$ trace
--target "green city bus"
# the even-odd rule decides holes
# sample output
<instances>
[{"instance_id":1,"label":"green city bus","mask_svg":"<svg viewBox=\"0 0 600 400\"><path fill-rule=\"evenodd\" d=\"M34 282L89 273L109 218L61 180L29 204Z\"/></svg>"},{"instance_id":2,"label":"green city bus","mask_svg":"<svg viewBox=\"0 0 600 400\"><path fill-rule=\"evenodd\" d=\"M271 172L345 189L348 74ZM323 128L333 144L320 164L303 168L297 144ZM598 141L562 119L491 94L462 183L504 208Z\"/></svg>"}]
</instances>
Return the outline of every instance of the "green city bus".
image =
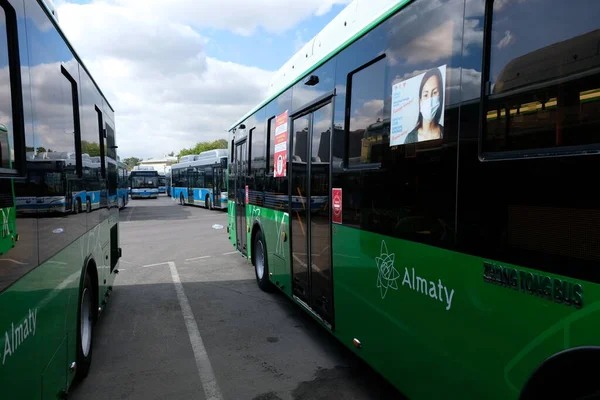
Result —
<instances>
[{"instance_id":1,"label":"green city bus","mask_svg":"<svg viewBox=\"0 0 600 400\"><path fill-rule=\"evenodd\" d=\"M228 228L231 242L254 266L258 286L267 292L277 288L411 399L491 399L584 398L600 394L593 371L600 352L600 278L600 200L590 176L600 163L600 2L594 0L495 0L355 0L272 76L267 97L229 129Z\"/></svg>"},{"instance_id":2,"label":"green city bus","mask_svg":"<svg viewBox=\"0 0 600 400\"><path fill-rule=\"evenodd\" d=\"M0 0L0 89L3 93L0 117L3 127L0 131L0 210L4 217L0 256L0 399L65 399L75 378L85 378L90 370L95 323L106 305L116 275L121 254L118 235L117 164L108 160L117 160L113 109L58 26L52 9L42 0ZM91 170L90 157L81 150L83 141L99 147L98 170ZM87 198L90 204L82 211Z\"/></svg>"}]
</instances>

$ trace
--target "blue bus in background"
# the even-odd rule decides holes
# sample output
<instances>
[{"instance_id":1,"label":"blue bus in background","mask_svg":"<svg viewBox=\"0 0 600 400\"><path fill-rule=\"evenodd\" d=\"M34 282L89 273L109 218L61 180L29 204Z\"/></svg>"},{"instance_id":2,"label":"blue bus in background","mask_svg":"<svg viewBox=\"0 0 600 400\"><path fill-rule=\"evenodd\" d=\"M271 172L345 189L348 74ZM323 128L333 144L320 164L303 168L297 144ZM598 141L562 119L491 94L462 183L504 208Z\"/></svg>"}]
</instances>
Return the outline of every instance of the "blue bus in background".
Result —
<instances>
[{"instance_id":1,"label":"blue bus in background","mask_svg":"<svg viewBox=\"0 0 600 400\"><path fill-rule=\"evenodd\" d=\"M28 152L26 156L27 162L27 175L22 183L23 190L19 190L19 195L15 198L16 212L21 214L56 213L64 214L71 213L79 213L86 210L91 211L91 204L88 209L85 184L85 180L77 176L76 169L76 156L74 152L42 152L36 153Z\"/></svg>"},{"instance_id":2,"label":"blue bus in background","mask_svg":"<svg viewBox=\"0 0 600 400\"><path fill-rule=\"evenodd\" d=\"M183 156L178 163L171 166L171 193L173 200L178 201L182 205L189 204L198 206L202 206L208 209L227 209L227 196L226 173L228 158L228 149L216 149L203 152L198 155L193 155Z\"/></svg>"},{"instance_id":3,"label":"blue bus in background","mask_svg":"<svg viewBox=\"0 0 600 400\"><path fill-rule=\"evenodd\" d=\"M140 198L158 198L159 190L159 186L158 182L159 176L157 171L152 167L148 166L137 166L130 172L131 193L130 191L131 199Z\"/></svg>"},{"instance_id":4,"label":"blue bus in background","mask_svg":"<svg viewBox=\"0 0 600 400\"><path fill-rule=\"evenodd\" d=\"M120 161L118 161L117 169L118 173L117 185L117 202L119 209L123 209L127 206L129 199L129 173L126 164Z\"/></svg>"},{"instance_id":5,"label":"blue bus in background","mask_svg":"<svg viewBox=\"0 0 600 400\"><path fill-rule=\"evenodd\" d=\"M106 195L107 188L105 179L102 177L101 158L100 156L93 156L91 157L87 154L82 154L83 179L85 183L86 192L85 195L85 210L88 212L101 208L101 204L106 204L106 199L101 198ZM108 158L106 160L108 163Z\"/></svg>"},{"instance_id":6,"label":"blue bus in background","mask_svg":"<svg viewBox=\"0 0 600 400\"><path fill-rule=\"evenodd\" d=\"M159 194L162 193L167 193L167 179L165 175L163 174L159 174L158 181L158 186Z\"/></svg>"}]
</instances>

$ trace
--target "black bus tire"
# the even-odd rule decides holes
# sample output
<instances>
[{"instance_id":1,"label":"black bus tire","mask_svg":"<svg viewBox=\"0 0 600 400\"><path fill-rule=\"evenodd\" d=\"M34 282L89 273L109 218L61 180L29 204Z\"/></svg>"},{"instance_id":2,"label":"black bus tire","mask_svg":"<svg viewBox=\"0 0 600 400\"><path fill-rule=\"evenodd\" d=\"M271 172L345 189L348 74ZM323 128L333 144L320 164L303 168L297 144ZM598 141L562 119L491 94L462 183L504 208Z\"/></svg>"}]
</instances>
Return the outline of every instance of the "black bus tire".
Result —
<instances>
[{"instance_id":1,"label":"black bus tire","mask_svg":"<svg viewBox=\"0 0 600 400\"><path fill-rule=\"evenodd\" d=\"M269 279L269 272L265 241L262 232L259 230L256 234L253 247L253 258L257 283L260 289L266 292L271 292L274 290L274 286Z\"/></svg>"},{"instance_id":2,"label":"black bus tire","mask_svg":"<svg viewBox=\"0 0 600 400\"><path fill-rule=\"evenodd\" d=\"M82 210L82 206L80 197L79 199L78 197L75 201L74 213L77 214L79 214Z\"/></svg>"},{"instance_id":3,"label":"black bus tire","mask_svg":"<svg viewBox=\"0 0 600 400\"><path fill-rule=\"evenodd\" d=\"M91 277L86 271L83 283L79 293L77 327L77 351L76 374L76 379L81 380L88 376L92 360L92 346L94 330L94 313L96 309L94 302L94 290Z\"/></svg>"}]
</instances>

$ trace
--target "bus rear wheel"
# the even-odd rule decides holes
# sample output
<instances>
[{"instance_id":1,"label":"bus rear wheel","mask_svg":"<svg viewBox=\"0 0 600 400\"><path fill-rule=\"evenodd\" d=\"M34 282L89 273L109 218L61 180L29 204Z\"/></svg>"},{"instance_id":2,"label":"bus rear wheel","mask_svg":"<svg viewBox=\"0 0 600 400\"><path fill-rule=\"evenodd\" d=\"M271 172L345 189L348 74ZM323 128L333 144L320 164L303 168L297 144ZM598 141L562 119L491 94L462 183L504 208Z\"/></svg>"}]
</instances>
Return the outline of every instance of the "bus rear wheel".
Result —
<instances>
[{"instance_id":1,"label":"bus rear wheel","mask_svg":"<svg viewBox=\"0 0 600 400\"><path fill-rule=\"evenodd\" d=\"M86 272L83 284L80 289L79 298L78 322L77 331L77 351L76 378L80 380L88 376L92 359L92 344L94 329L94 314L95 310L94 301L94 291L91 276Z\"/></svg>"},{"instance_id":2,"label":"bus rear wheel","mask_svg":"<svg viewBox=\"0 0 600 400\"><path fill-rule=\"evenodd\" d=\"M274 287L269 278L269 272L266 249L264 238L262 233L259 229L255 237L253 249L253 258L257 283L260 289L266 292L273 292Z\"/></svg>"}]
</instances>

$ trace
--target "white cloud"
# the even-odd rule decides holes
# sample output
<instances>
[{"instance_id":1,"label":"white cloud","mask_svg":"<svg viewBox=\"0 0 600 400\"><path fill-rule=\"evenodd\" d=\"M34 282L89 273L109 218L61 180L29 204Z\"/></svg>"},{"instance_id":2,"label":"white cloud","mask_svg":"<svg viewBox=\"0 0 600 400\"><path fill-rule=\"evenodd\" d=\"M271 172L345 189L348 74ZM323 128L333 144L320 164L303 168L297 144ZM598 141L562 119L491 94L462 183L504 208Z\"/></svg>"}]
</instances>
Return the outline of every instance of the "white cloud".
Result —
<instances>
[{"instance_id":1,"label":"white cloud","mask_svg":"<svg viewBox=\"0 0 600 400\"><path fill-rule=\"evenodd\" d=\"M494 3L494 11L499 11L511 3L516 3L514 2L521 3L528 1L526 0L496 0Z\"/></svg>"},{"instance_id":2,"label":"white cloud","mask_svg":"<svg viewBox=\"0 0 600 400\"><path fill-rule=\"evenodd\" d=\"M258 0L254 1L240 0L124 0L96 0L93 4L107 4L121 9L132 10L141 18L151 18L158 16L167 21L173 21L192 26L198 26L229 30L241 35L250 35L260 27L269 32L282 33L294 27L301 21L312 16L320 16L326 14L335 4L347 4L351 0ZM62 24L63 18L63 10L60 6L58 14Z\"/></svg>"},{"instance_id":3,"label":"white cloud","mask_svg":"<svg viewBox=\"0 0 600 400\"><path fill-rule=\"evenodd\" d=\"M335 4L346 4L350 0L261 0L253 2L238 0L204 0L200 3L195 0L94 0L89 4L82 5L65 2L58 3L58 15L61 26L115 110L117 135L120 156L155 157L193 145L197 142L227 137L226 128L266 97L269 79L273 72L249 66L219 60L205 55L207 39L198 33L199 28L225 29L244 35L250 35L260 27L269 32L281 32L294 29L298 22L311 16L324 14Z\"/></svg>"},{"instance_id":4,"label":"white cloud","mask_svg":"<svg viewBox=\"0 0 600 400\"><path fill-rule=\"evenodd\" d=\"M508 30L506 31L505 32L505 36L498 42L497 46L500 50L514 43L515 42L515 38L513 34Z\"/></svg>"}]
</instances>

